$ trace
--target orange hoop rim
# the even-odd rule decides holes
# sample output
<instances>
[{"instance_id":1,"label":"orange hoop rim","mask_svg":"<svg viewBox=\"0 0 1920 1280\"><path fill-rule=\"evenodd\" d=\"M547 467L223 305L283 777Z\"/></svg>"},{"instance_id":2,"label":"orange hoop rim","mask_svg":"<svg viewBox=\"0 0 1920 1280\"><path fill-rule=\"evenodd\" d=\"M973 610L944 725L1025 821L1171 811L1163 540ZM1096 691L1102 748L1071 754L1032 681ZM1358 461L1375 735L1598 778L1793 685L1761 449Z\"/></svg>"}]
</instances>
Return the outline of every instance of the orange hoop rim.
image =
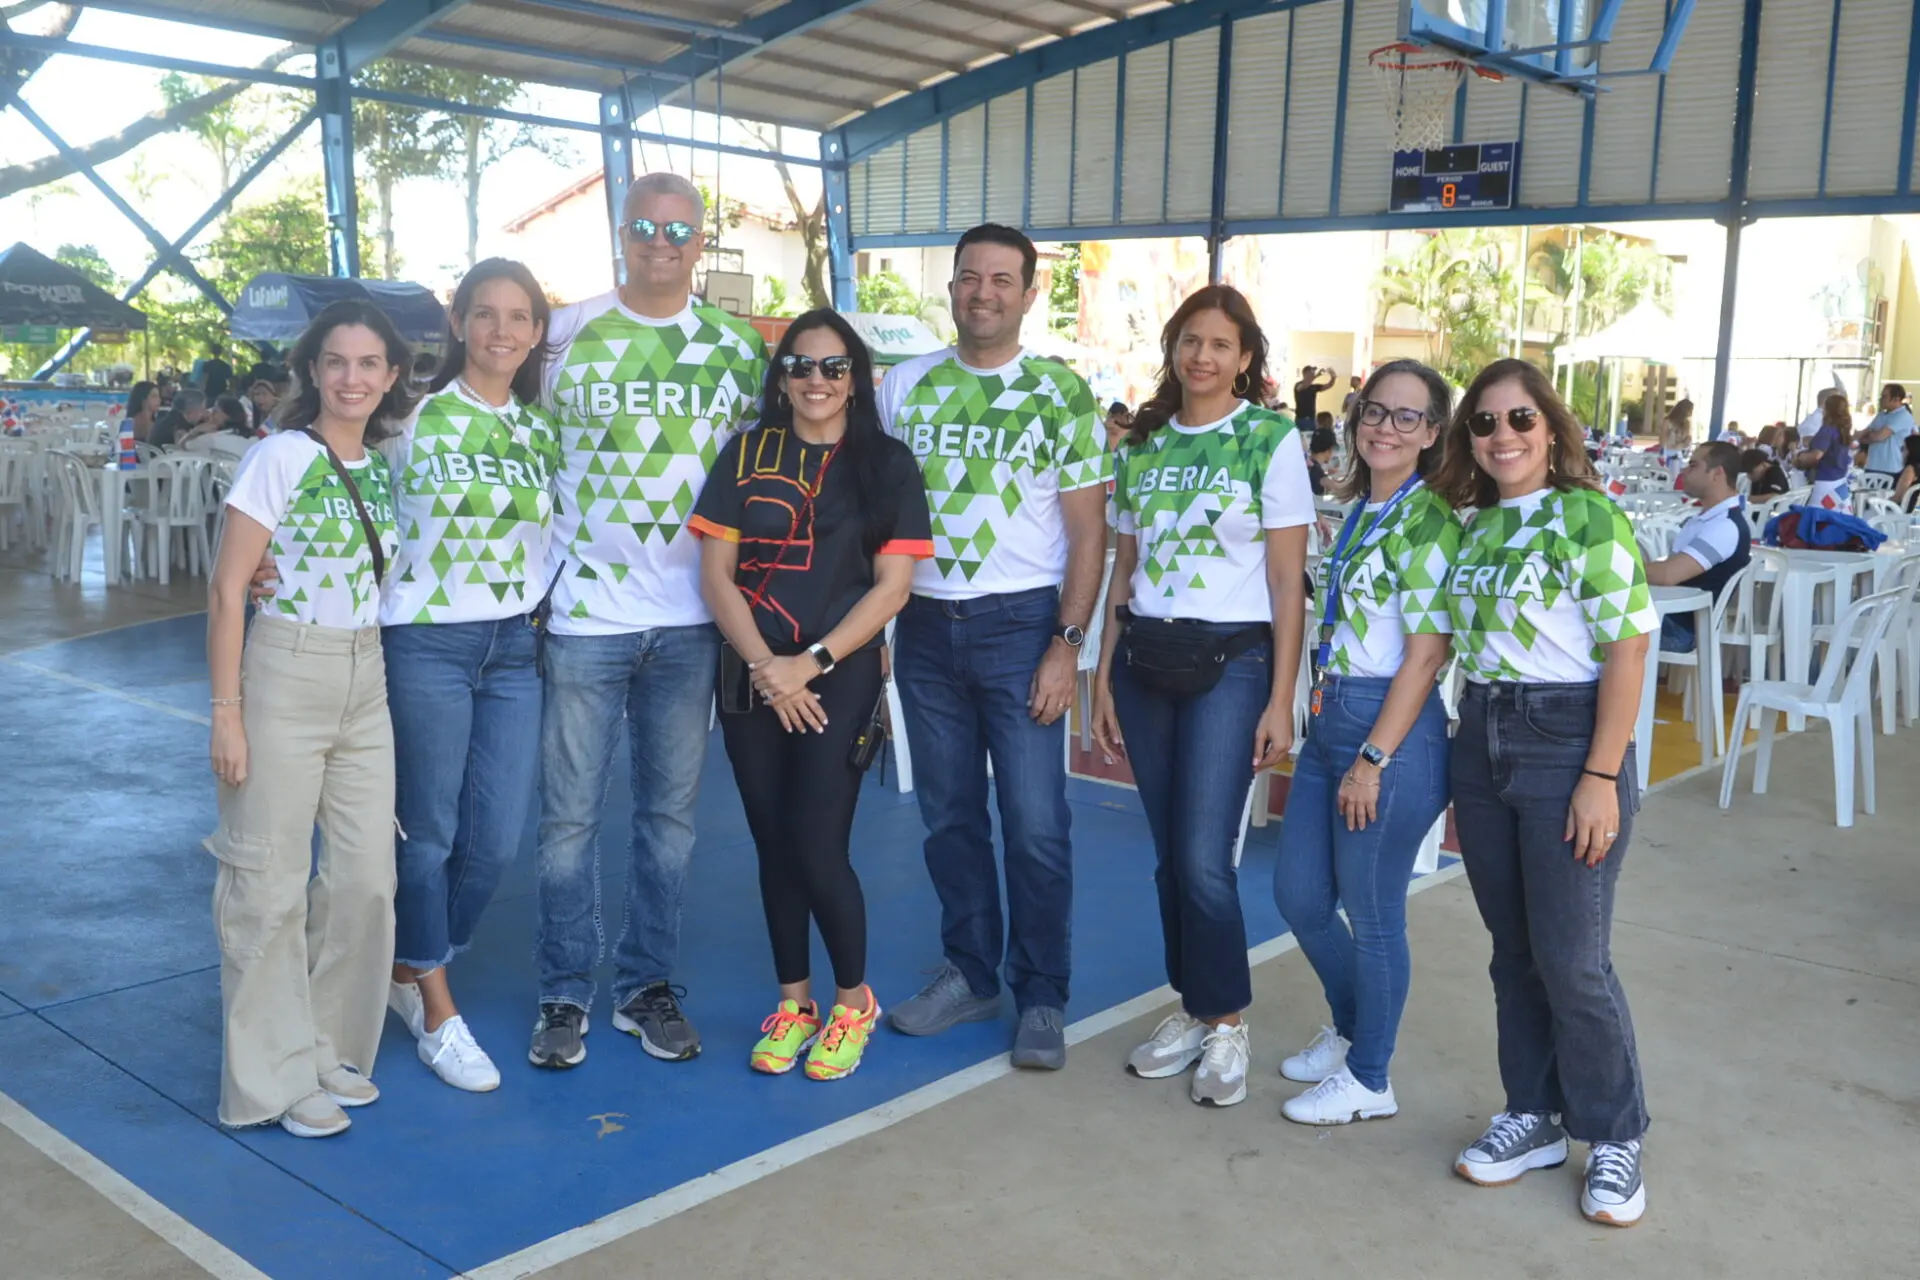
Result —
<instances>
[{"instance_id":1,"label":"orange hoop rim","mask_svg":"<svg viewBox=\"0 0 1920 1280\"><path fill-rule=\"evenodd\" d=\"M1376 70L1391 73L1421 72L1425 71L1463 73L1470 71L1481 78L1497 82L1506 78L1503 73L1433 46L1398 40L1373 50L1368 55L1369 65ZM1428 61L1412 62L1406 59L1411 56L1427 56L1438 55Z\"/></svg>"}]
</instances>

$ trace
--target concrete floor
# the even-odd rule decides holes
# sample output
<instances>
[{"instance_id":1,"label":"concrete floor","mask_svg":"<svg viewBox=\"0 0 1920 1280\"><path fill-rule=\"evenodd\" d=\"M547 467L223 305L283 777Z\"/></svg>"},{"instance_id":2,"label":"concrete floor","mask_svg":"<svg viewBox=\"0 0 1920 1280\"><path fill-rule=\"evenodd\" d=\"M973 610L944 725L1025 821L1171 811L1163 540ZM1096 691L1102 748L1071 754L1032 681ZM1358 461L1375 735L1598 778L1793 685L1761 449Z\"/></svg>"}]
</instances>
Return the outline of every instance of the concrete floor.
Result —
<instances>
[{"instance_id":1,"label":"concrete floor","mask_svg":"<svg viewBox=\"0 0 1920 1280\"><path fill-rule=\"evenodd\" d=\"M796 1266L842 1277L1177 1276L1278 1272L1337 1277L1573 1277L1626 1272L1646 1277L1920 1277L1920 1232L1912 1224L1913 1145L1920 1132L1920 883L1911 834L1920 824L1920 734L1881 741L1881 813L1842 833L1833 826L1829 754L1818 731L1783 741L1771 796L1740 795L1731 815L1714 808L1717 774L1683 779L1648 798L1622 880L1614 950L1637 1024L1654 1122L1647 1163L1650 1213L1633 1232L1590 1227L1577 1215L1577 1163L1492 1191L1453 1178L1448 1163L1499 1105L1485 939L1463 879L1436 884L1411 904L1416 979L1393 1072L1402 1112L1395 1120L1321 1131L1281 1121L1278 1059L1311 1037L1324 1013L1313 974L1296 951L1255 969L1255 1084L1245 1105L1218 1113L1188 1103L1183 1080L1140 1082L1119 1065L1160 1014L1148 1014L1075 1046L1066 1072L1002 1078L541 1272L564 1280L661 1275L757 1276ZM114 1203L0 1123L0 1276L57 1280L213 1275ZM200 584L136 589L55 586L30 555L0 556L0 657L36 643L199 609ZM797 1263L771 1263L799 1242Z\"/></svg>"}]
</instances>

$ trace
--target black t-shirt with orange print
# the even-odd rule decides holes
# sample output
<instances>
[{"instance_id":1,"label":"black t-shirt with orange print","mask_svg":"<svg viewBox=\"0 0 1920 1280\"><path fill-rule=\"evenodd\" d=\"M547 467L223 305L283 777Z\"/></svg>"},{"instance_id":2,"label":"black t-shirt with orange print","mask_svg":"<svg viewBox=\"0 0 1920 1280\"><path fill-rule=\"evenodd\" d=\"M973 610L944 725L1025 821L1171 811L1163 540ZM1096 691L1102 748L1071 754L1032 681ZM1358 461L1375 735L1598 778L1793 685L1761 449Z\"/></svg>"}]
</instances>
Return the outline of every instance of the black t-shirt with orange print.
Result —
<instances>
[{"instance_id":1,"label":"black t-shirt with orange print","mask_svg":"<svg viewBox=\"0 0 1920 1280\"><path fill-rule=\"evenodd\" d=\"M747 596L763 638L776 654L797 654L829 633L874 585L873 561L864 548L866 514L851 465L829 445L809 444L785 428L766 426L739 433L721 450L696 504L688 526L701 537L716 537L740 544L734 580ZM875 443L883 450L882 474L895 512L893 525L877 552L926 559L933 554L929 509L920 469L906 445L886 436Z\"/></svg>"}]
</instances>

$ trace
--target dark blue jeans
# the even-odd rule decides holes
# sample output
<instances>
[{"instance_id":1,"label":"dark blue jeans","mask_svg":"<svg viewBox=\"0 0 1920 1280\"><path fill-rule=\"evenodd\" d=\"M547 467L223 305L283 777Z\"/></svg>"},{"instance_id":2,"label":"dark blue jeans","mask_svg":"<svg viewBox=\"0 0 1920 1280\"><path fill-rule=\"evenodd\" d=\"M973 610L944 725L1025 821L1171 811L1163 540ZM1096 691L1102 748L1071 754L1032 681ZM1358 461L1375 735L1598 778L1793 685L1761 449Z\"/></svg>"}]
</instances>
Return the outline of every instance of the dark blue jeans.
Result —
<instances>
[{"instance_id":1,"label":"dark blue jeans","mask_svg":"<svg viewBox=\"0 0 1920 1280\"><path fill-rule=\"evenodd\" d=\"M1349 831L1336 803L1341 780L1354 763L1386 701L1391 679L1328 677L1319 714L1312 717L1288 794L1274 879L1275 901L1322 983L1336 1031L1352 1043L1345 1062L1359 1083L1383 1091L1410 982L1410 956L1406 933L1406 895L1415 859L1425 834L1447 806L1449 794L1448 719L1437 692L1431 694L1380 779L1376 819L1360 831ZM1335 909L1342 903L1347 910L1344 922Z\"/></svg>"},{"instance_id":2,"label":"dark blue jeans","mask_svg":"<svg viewBox=\"0 0 1920 1280\"><path fill-rule=\"evenodd\" d=\"M389 626L382 633L396 760L396 817L404 837L397 844L395 959L419 971L440 968L470 945L476 924L519 846L537 780L542 687L536 664L535 634L523 615L497 621Z\"/></svg>"},{"instance_id":3,"label":"dark blue jeans","mask_svg":"<svg viewBox=\"0 0 1920 1280\"><path fill-rule=\"evenodd\" d=\"M605 636L548 636L545 705L540 727L542 810L538 839L538 932L536 947L541 999L590 1008L594 990L592 971L605 945L600 902L599 833L614 750L623 720L630 734L633 813L621 932L616 944L613 995L616 1007L641 988L670 977L678 957L683 887L695 839L693 820L709 727L719 646L717 628L704 624Z\"/></svg>"},{"instance_id":4,"label":"dark blue jeans","mask_svg":"<svg viewBox=\"0 0 1920 1280\"><path fill-rule=\"evenodd\" d=\"M1201 696L1169 696L1139 680L1120 655L1112 673L1114 707L1156 851L1155 880L1162 922L1168 980L1191 1017L1210 1019L1238 1013L1252 1003L1246 933L1233 857L1252 780L1255 731L1271 696L1271 649L1264 644L1229 661L1218 685ZM1241 624L1220 627L1225 632L1245 630Z\"/></svg>"},{"instance_id":5,"label":"dark blue jeans","mask_svg":"<svg viewBox=\"0 0 1920 1280\"><path fill-rule=\"evenodd\" d=\"M997 995L1004 946L1006 980L1019 1007L1065 1008L1069 993L1072 866L1062 725L1039 726L1028 713L1032 678L1057 629L1058 591L1048 589L954 601L912 596L897 620L894 663L914 766L919 805L926 828L925 861L941 903L943 951L980 997ZM1005 848L1007 904L1004 927L988 800L990 756Z\"/></svg>"},{"instance_id":6,"label":"dark blue jeans","mask_svg":"<svg viewBox=\"0 0 1920 1280\"><path fill-rule=\"evenodd\" d=\"M1470 885L1491 940L1500 1068L1509 1112L1561 1112L1569 1135L1586 1142L1640 1139L1649 1124L1629 1007L1610 960L1610 933L1615 890L1638 802L1632 746L1619 766L1619 835L1605 859L1592 868L1574 857L1565 832L1570 801L1586 760L1595 724L1598 685L1468 685L1461 702L1461 722L1451 750L1455 817Z\"/></svg>"}]
</instances>

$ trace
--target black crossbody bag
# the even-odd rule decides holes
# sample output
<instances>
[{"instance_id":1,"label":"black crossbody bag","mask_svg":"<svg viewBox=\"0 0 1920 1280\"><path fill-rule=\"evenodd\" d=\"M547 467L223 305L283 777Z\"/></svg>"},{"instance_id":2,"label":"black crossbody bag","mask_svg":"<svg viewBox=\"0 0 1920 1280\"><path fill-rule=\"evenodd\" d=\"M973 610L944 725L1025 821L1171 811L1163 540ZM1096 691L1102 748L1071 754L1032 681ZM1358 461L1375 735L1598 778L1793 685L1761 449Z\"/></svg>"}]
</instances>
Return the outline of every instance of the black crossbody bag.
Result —
<instances>
[{"instance_id":1,"label":"black crossbody bag","mask_svg":"<svg viewBox=\"0 0 1920 1280\"><path fill-rule=\"evenodd\" d=\"M345 487L358 513L372 558L376 589L383 586L386 562L384 549L375 523L354 479L342 460L319 432L309 426L299 428L324 450L334 471Z\"/></svg>"},{"instance_id":2,"label":"black crossbody bag","mask_svg":"<svg viewBox=\"0 0 1920 1280\"><path fill-rule=\"evenodd\" d=\"M1195 696L1209 692L1219 683L1228 661L1263 644L1272 643L1271 623L1251 624L1235 632L1224 632L1191 620L1140 617L1121 605L1116 611L1116 618L1124 624L1120 647L1129 669L1141 682L1168 696Z\"/></svg>"}]
</instances>

